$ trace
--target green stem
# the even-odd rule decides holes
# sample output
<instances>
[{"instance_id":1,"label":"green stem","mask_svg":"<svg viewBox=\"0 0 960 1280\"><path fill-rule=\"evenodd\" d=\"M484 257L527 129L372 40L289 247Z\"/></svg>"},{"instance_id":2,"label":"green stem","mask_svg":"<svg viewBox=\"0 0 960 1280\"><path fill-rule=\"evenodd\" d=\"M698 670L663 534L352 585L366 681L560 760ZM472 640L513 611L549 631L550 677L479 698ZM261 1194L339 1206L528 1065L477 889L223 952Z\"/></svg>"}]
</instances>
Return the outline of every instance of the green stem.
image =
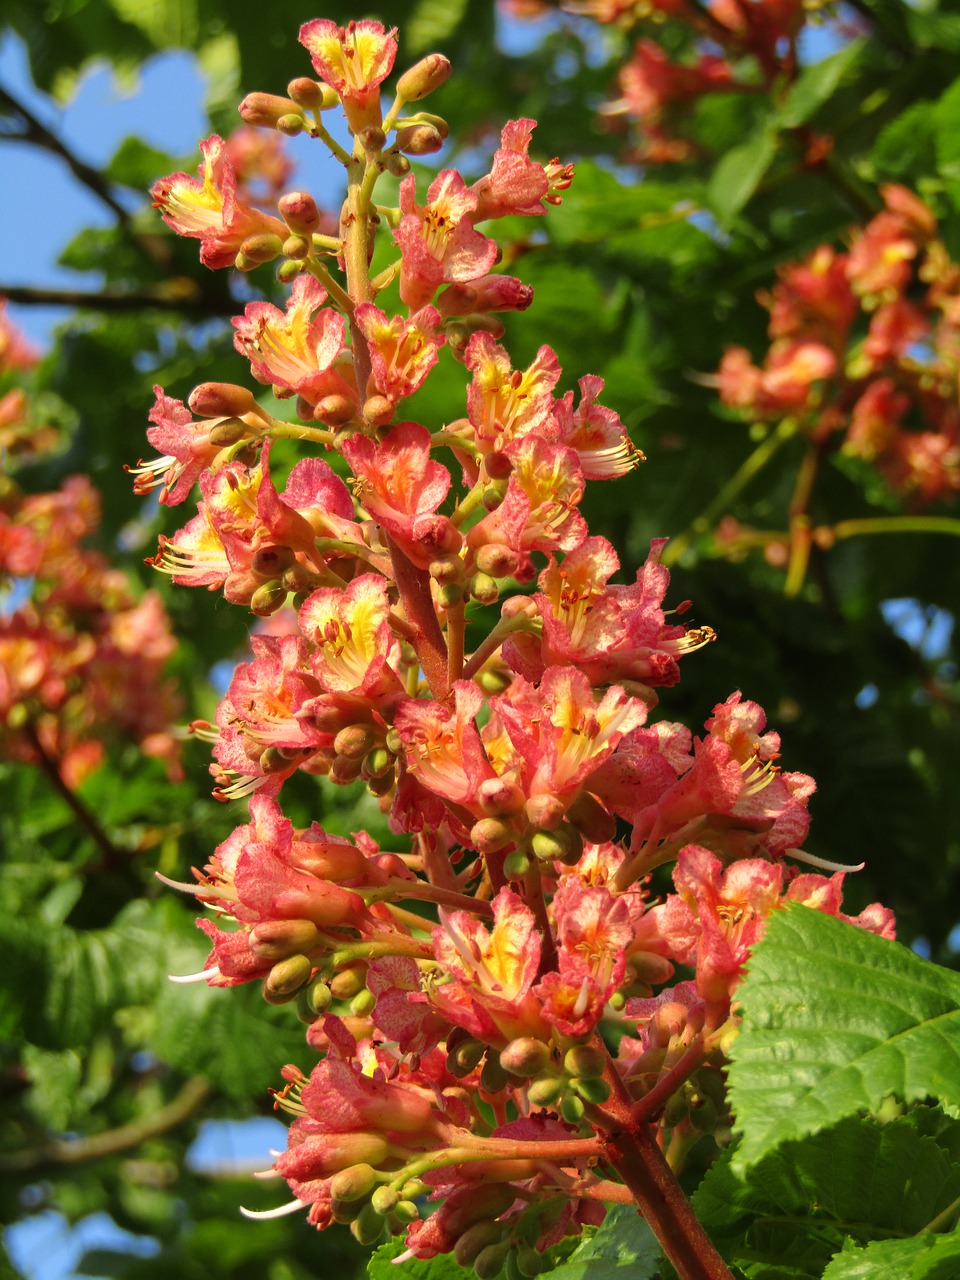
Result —
<instances>
[{"instance_id":1,"label":"green stem","mask_svg":"<svg viewBox=\"0 0 960 1280\"><path fill-rule=\"evenodd\" d=\"M917 1236L945 1231L960 1210L960 1196L956 1199L937 1215L929 1223L916 1233Z\"/></svg>"},{"instance_id":2,"label":"green stem","mask_svg":"<svg viewBox=\"0 0 960 1280\"><path fill-rule=\"evenodd\" d=\"M486 662L502 645L505 639L513 632L526 629L532 630L531 619L526 613L522 612L510 618L501 618L478 648L474 652L466 663L461 674L461 679L472 679Z\"/></svg>"},{"instance_id":3,"label":"green stem","mask_svg":"<svg viewBox=\"0 0 960 1280\"><path fill-rule=\"evenodd\" d=\"M960 537L960 519L948 517L932 516L891 516L841 521L832 526L824 526L817 530L816 534L832 535L833 539L838 540L861 535L881 533L941 533Z\"/></svg>"},{"instance_id":4,"label":"green stem","mask_svg":"<svg viewBox=\"0 0 960 1280\"><path fill-rule=\"evenodd\" d=\"M752 480L775 455L797 432L797 425L793 419L785 419L777 429L766 436L722 488L715 498L685 532L670 541L664 551L661 561L668 567L677 563L697 535L708 531L718 517L726 512L732 503Z\"/></svg>"},{"instance_id":5,"label":"green stem","mask_svg":"<svg viewBox=\"0 0 960 1280\"><path fill-rule=\"evenodd\" d=\"M335 439L335 432L325 429L313 428L297 424L275 421L264 433L272 438L287 438L317 442L328 446L332 445Z\"/></svg>"},{"instance_id":6,"label":"green stem","mask_svg":"<svg viewBox=\"0 0 960 1280\"><path fill-rule=\"evenodd\" d=\"M323 286L333 301L347 314L352 314L354 302L350 295L331 274L327 267L315 259L309 259L306 264L306 268Z\"/></svg>"}]
</instances>

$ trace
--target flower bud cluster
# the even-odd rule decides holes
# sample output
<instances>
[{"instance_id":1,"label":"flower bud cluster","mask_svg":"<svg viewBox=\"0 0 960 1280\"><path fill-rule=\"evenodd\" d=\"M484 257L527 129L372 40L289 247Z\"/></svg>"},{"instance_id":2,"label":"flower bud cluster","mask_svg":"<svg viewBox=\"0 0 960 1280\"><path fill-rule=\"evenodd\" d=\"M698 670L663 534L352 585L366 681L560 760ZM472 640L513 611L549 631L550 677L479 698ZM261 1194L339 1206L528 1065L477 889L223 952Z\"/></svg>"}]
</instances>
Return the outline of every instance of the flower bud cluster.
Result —
<instances>
[{"instance_id":1,"label":"flower bud cluster","mask_svg":"<svg viewBox=\"0 0 960 1280\"><path fill-rule=\"evenodd\" d=\"M891 486L918 505L953 498L960 490L960 443L955 406L960 344L960 269L939 237L935 215L916 195L899 185L881 188L885 208L863 227L854 229L845 253L821 244L806 260L781 268L779 282L759 299L770 312L771 347L759 368L744 348L729 347L716 375L722 400L752 420L775 422L791 417L806 434L874 467Z\"/></svg>"},{"instance_id":2,"label":"flower bud cluster","mask_svg":"<svg viewBox=\"0 0 960 1280\"><path fill-rule=\"evenodd\" d=\"M604 1162L605 1141L654 1090L678 1096L670 1127L723 1125L723 1103L710 1092L735 1022L730 1006L749 948L784 901L801 900L838 916L843 876L799 875L812 780L777 766L780 744L759 707L736 693L715 707L701 734L648 716L688 655L715 637L663 608L669 582L658 539L632 583L614 584L619 558L578 511L586 484L621 477L641 460L595 376L558 395L562 369L547 345L521 370L501 344L496 312L528 306L531 290L495 270L499 248L480 226L505 216L541 216L573 178L568 166L531 159L532 120L507 124L489 172L473 183L445 168L422 195L405 156L428 154L447 132L439 116L403 114L444 82L450 66L436 54L403 74L386 112L380 96L397 52L396 33L374 23L313 21L300 31L319 80L291 80L286 97L252 94L242 112L260 128L308 133L345 165L348 189L336 237L315 230L320 210L306 192L279 198L279 230L241 218L217 138L206 141L203 184L177 174L154 189L173 229L201 239L201 258L213 267L272 253L277 235L291 292L285 309L253 301L235 321L235 344L256 382L294 405L282 421L240 387L207 384L184 405L157 392L151 439L166 455L149 470L173 506L199 481L200 512L162 546L154 562L177 582L208 587L272 620L234 676L211 726L217 796L248 801L250 819L222 844L190 890L218 916L199 922L212 946L200 979L221 987L259 980L267 1001L294 1005L321 1060L308 1075L290 1066L276 1101L296 1117L276 1168L317 1227L343 1221L363 1243L402 1233L410 1257L450 1253L482 1277L536 1275L544 1248L592 1223L626 1194ZM283 785L296 771L368 786L396 832L398 850L384 853L362 832L351 841L291 825L279 807ZM403 418L403 406L447 352L468 370L466 406L440 430ZM309 450L278 490L270 469L274 439L297 438ZM354 142L349 153L328 134L322 115L340 103ZM374 202L382 175L403 176L396 209ZM649 873L671 863L676 891L653 897ZM892 917L874 906L856 923L889 935ZM376 236L391 239L395 257L370 275ZM677 964L695 975L671 986Z\"/></svg>"},{"instance_id":3,"label":"flower bud cluster","mask_svg":"<svg viewBox=\"0 0 960 1280\"><path fill-rule=\"evenodd\" d=\"M101 764L108 746L133 741L146 753L164 759L172 776L179 777L178 746L170 728L181 709L172 687L161 674L176 645L163 605L155 591L138 595L124 574L110 566L101 554L82 545L96 533L100 519L100 496L84 476L70 476L54 491L29 493L8 472L0 481L0 596L11 593L10 607L0 607L0 756L55 771L63 785L73 788ZM41 457L59 443L56 429L34 422L28 387L18 384L39 358L9 322L0 299L0 448L8 461Z\"/></svg>"}]
</instances>

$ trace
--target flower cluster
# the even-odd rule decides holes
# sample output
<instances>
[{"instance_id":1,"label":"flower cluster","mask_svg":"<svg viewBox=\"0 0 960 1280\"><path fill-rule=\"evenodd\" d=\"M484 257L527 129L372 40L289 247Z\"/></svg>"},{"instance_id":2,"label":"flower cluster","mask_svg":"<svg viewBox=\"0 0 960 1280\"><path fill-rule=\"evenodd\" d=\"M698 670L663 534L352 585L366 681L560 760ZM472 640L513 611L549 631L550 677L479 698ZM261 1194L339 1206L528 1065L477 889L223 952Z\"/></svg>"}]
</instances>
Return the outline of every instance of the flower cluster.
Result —
<instances>
[{"instance_id":1,"label":"flower cluster","mask_svg":"<svg viewBox=\"0 0 960 1280\"><path fill-rule=\"evenodd\" d=\"M0 755L56 770L65 786L74 787L103 760L105 745L113 741L135 741L145 753L165 759L172 772L178 772L178 748L170 727L181 709L170 684L162 679L162 669L176 646L160 597L154 592L137 595L124 573L111 568L101 553L82 547L99 525L99 496L84 476L70 476L56 491L27 493L7 474L0 488L0 661ZM9 458L34 458L57 443L56 429L31 422L30 401L24 388L17 385L0 398L0 446ZM37 357L0 311L0 380L29 369Z\"/></svg>"},{"instance_id":2,"label":"flower cluster","mask_svg":"<svg viewBox=\"0 0 960 1280\"><path fill-rule=\"evenodd\" d=\"M272 261L291 288L286 308L253 301L234 322L236 347L253 379L295 410L281 419L241 385L203 384L183 404L158 389L149 436L163 456L139 469L136 483L174 507L199 483L200 511L161 546L153 563L176 581L217 591L261 617L292 620L256 637L205 734L212 738L217 796L246 799L249 815L186 888L217 915L199 922L212 947L198 980L226 987L257 980L270 1003L294 1002L320 1061L309 1073L288 1065L276 1101L296 1117L275 1168L317 1227L346 1221L361 1242L402 1233L410 1257L450 1253L484 1278L498 1275L509 1252L523 1274L536 1275L543 1250L638 1195L623 1151L640 1124L655 1126L665 1144L723 1127L722 1048L736 1027L730 1006L749 951L772 912L797 900L839 917L843 875L800 874L813 780L779 767L780 743L759 706L735 693L714 708L700 735L649 715L689 654L715 638L709 626L689 627L663 603L670 584L659 539L633 581L618 584L615 548L590 532L579 508L586 484L621 477L641 460L594 376L563 392L556 354L543 346L527 369L512 367L498 313L530 305L531 290L500 272L489 223L504 216L541 216L573 179L569 166L533 159L533 121L509 122L488 173L473 182L448 167L422 192L406 158L440 149L448 126L414 105L445 82L450 64L434 54L401 75L386 113L379 97L397 51L396 33L368 20L343 27L318 19L300 29L318 79L295 78L284 96L252 94L240 109L246 121L320 139L345 166L348 190L336 236L321 228L316 202L304 191L281 195L276 218L241 203L220 139L206 140L200 181L181 174L156 184L154 195L173 229L200 240L201 259L212 267ZM297 771L367 786L389 816L397 848L295 827L281 809L283 785ZM406 419L404 403L448 355L469 374L464 411L440 427ZM279 484L273 477L271 447L281 437L314 447ZM347 152L323 124L339 102L354 141ZM891 913L874 905L854 923L890 937ZM401 178L397 207L374 202L382 174ZM386 230L395 253L371 275L374 239ZM683 1088L683 1098L717 1095L712 1108L663 1108Z\"/></svg>"},{"instance_id":3,"label":"flower cluster","mask_svg":"<svg viewBox=\"0 0 960 1280\"><path fill-rule=\"evenodd\" d=\"M849 249L843 253L821 244L804 262L785 265L774 288L759 298L769 311L771 346L760 367L743 347L730 347L725 354L717 377L722 400L752 419L775 423L791 417L810 438L874 465L890 485L919 505L953 497L960 489L960 411L956 393L960 348L960 267L950 258L930 209L907 189L892 184L881 189L885 208L851 236Z\"/></svg>"}]
</instances>

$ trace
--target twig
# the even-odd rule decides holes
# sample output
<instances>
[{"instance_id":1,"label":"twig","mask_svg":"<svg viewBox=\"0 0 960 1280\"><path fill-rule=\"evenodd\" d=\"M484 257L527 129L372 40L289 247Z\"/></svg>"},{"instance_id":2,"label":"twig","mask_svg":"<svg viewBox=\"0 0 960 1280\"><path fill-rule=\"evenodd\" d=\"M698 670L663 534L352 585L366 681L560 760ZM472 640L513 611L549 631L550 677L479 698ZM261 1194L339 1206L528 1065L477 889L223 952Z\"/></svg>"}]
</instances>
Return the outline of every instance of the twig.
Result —
<instances>
[{"instance_id":1,"label":"twig","mask_svg":"<svg viewBox=\"0 0 960 1280\"><path fill-rule=\"evenodd\" d=\"M117 1154L131 1149L174 1128L189 1118L212 1093L211 1085L201 1077L193 1077L187 1081L176 1096L167 1104L142 1119L89 1137L69 1139L56 1139L40 1147L29 1148L0 1157L0 1175L25 1173L49 1166L72 1165Z\"/></svg>"},{"instance_id":2,"label":"twig","mask_svg":"<svg viewBox=\"0 0 960 1280\"><path fill-rule=\"evenodd\" d=\"M203 297L178 297L148 293L118 293L0 284L0 296L15 304L31 306L58 305L110 312L123 312L154 309L168 312L193 313L206 317L232 317L236 312L236 304L229 299L219 300Z\"/></svg>"}]
</instances>

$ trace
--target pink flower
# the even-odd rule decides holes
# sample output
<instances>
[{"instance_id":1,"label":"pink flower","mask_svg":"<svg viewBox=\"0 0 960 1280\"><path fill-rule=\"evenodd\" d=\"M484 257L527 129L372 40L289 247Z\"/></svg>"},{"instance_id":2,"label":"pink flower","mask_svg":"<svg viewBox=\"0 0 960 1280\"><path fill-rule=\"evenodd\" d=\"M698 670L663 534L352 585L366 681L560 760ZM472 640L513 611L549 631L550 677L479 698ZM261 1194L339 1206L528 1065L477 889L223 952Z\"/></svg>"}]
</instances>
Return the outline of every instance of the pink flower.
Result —
<instances>
[{"instance_id":1,"label":"pink flower","mask_svg":"<svg viewBox=\"0 0 960 1280\"><path fill-rule=\"evenodd\" d=\"M385 695L403 692L395 669L399 663L399 644L387 623L390 607L385 580L380 575L364 574L354 579L346 589L322 588L310 595L299 610L299 625L302 635L316 644L317 648L310 660L310 668L326 693L355 693L377 704Z\"/></svg>"},{"instance_id":2,"label":"pink flower","mask_svg":"<svg viewBox=\"0 0 960 1280\"><path fill-rule=\"evenodd\" d=\"M547 168L529 158L529 147L536 121L523 118L508 122L502 130L500 146L494 155L490 174L479 180L470 190L477 198L477 206L471 217L473 223L511 215L522 216L540 216L545 212L544 201L553 204L560 203L558 192L569 186L572 178L572 165L562 168L555 158Z\"/></svg>"},{"instance_id":3,"label":"pink flower","mask_svg":"<svg viewBox=\"0 0 960 1280\"><path fill-rule=\"evenodd\" d=\"M248 303L243 317L232 320L237 331L234 342L238 351L250 360L252 373L259 382L272 386L282 395L296 394L308 405L318 407L325 397L335 396L356 406L357 392L351 361L345 347L345 323L343 317L323 306L327 299L326 292L312 276L302 274L295 280L285 313L265 301Z\"/></svg>"},{"instance_id":4,"label":"pink flower","mask_svg":"<svg viewBox=\"0 0 960 1280\"><path fill-rule=\"evenodd\" d=\"M456 170L443 170L429 186L427 204L419 207L415 202L415 179L412 174L403 181L400 191L400 206L403 217L393 237L402 254L400 296L411 311L416 311L431 301L437 288L443 283L468 283L487 275L497 259L497 247L493 241L475 231L470 218L477 206L477 197L468 191L461 175Z\"/></svg>"},{"instance_id":5,"label":"pink flower","mask_svg":"<svg viewBox=\"0 0 960 1280\"><path fill-rule=\"evenodd\" d=\"M437 352L446 340L439 328L440 314L434 307L424 307L409 319L398 317L389 318L372 303L362 303L355 310L355 320L369 344L374 389L384 396L394 405L414 392L421 386L437 360Z\"/></svg>"},{"instance_id":6,"label":"pink flower","mask_svg":"<svg viewBox=\"0 0 960 1280\"><path fill-rule=\"evenodd\" d=\"M482 453L501 451L509 444L534 432L552 437L553 392L561 372L555 353L547 346L541 347L534 361L526 371L513 371L508 353L486 332L479 331L471 337L466 349L464 362L474 375L467 393L468 413L474 440Z\"/></svg>"},{"instance_id":7,"label":"pink flower","mask_svg":"<svg viewBox=\"0 0 960 1280\"><path fill-rule=\"evenodd\" d=\"M226 157L224 141L217 135L213 135L200 145L202 156L199 181L181 172L160 180L150 189L153 201L167 223L180 236L201 239L200 260L208 267L214 269L232 266L244 240L255 234L272 233L284 238L288 230L283 222L244 203L236 194L236 178L232 167Z\"/></svg>"},{"instance_id":8,"label":"pink flower","mask_svg":"<svg viewBox=\"0 0 960 1280\"><path fill-rule=\"evenodd\" d=\"M351 130L355 133L368 126L378 126L382 120L380 105L380 86L392 70L397 50L396 27L387 32L380 22L366 20L349 22L346 28L340 28L331 20L317 19L304 24L300 29L299 42L309 51L317 76L339 94Z\"/></svg>"},{"instance_id":9,"label":"pink flower","mask_svg":"<svg viewBox=\"0 0 960 1280\"><path fill-rule=\"evenodd\" d=\"M416 565L427 568L440 551L455 549L461 540L447 517L436 514L437 508L447 495L451 480L446 468L431 458L430 433L417 423L401 423L392 428L380 444L363 435L355 435L344 441L342 451L358 479L356 495L370 516L380 524Z\"/></svg>"}]
</instances>

